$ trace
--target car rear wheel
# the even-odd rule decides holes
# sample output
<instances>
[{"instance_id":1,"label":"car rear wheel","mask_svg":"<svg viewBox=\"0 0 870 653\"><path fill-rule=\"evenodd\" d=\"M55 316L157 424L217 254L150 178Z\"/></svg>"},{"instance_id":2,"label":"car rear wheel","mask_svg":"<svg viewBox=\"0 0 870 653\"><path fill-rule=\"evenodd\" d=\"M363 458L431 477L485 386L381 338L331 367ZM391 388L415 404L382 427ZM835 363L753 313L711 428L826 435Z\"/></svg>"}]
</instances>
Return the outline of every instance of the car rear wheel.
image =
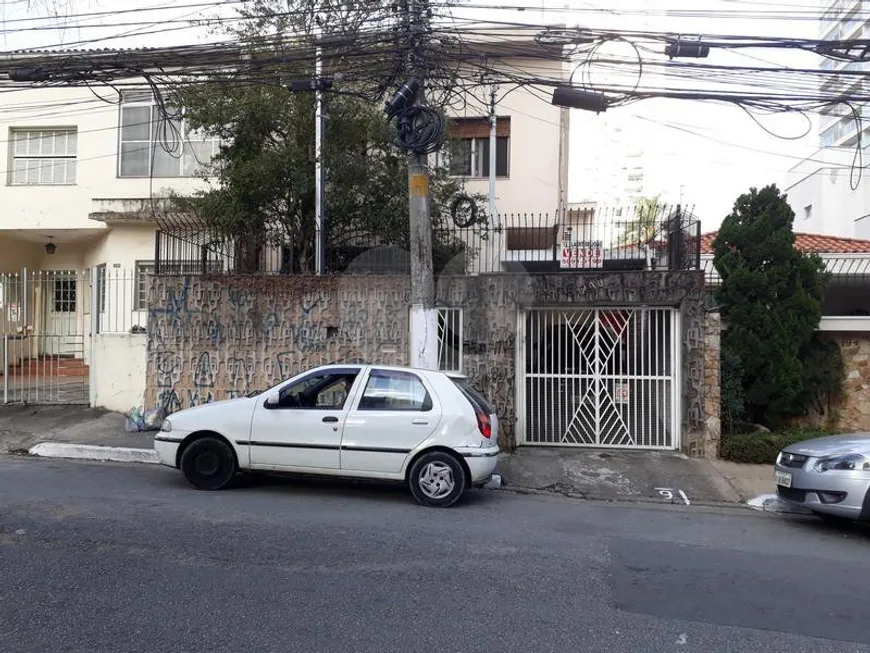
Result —
<instances>
[{"instance_id":1,"label":"car rear wheel","mask_svg":"<svg viewBox=\"0 0 870 653\"><path fill-rule=\"evenodd\" d=\"M410 471L409 478L409 483L412 495L419 504L432 507L448 507L454 504L462 495L466 488L466 477L460 461L454 456L445 452L438 451L425 454L415 461Z\"/></svg>"},{"instance_id":2,"label":"car rear wheel","mask_svg":"<svg viewBox=\"0 0 870 653\"><path fill-rule=\"evenodd\" d=\"M218 490L227 486L233 478L237 468L234 453L228 444L219 438L211 437L204 437L195 441L185 448L180 461L181 470L188 482L199 489L206 490Z\"/></svg>"}]
</instances>

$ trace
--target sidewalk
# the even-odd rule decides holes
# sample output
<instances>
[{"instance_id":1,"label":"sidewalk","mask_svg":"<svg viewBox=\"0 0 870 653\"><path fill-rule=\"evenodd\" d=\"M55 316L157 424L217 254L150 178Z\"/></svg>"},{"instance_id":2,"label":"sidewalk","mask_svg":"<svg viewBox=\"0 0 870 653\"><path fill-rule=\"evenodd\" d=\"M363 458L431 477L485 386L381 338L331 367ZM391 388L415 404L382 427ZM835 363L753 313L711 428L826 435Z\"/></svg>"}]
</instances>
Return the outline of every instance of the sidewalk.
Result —
<instances>
[{"instance_id":1,"label":"sidewalk","mask_svg":"<svg viewBox=\"0 0 870 653\"><path fill-rule=\"evenodd\" d=\"M124 429L125 418L122 414L79 406L0 406L0 454L17 453L41 453L32 449L40 445L45 451L44 443L57 443L65 445L77 445L80 451L92 450L94 446L112 448L153 450L154 432L126 433Z\"/></svg>"},{"instance_id":2,"label":"sidewalk","mask_svg":"<svg viewBox=\"0 0 870 653\"><path fill-rule=\"evenodd\" d=\"M549 492L593 499L615 501L650 501L679 503L745 503L775 494L772 466L740 464L689 458L679 453L669 452L526 447L513 454L504 454L500 457L497 472L501 477L501 485L508 490ZM124 431L125 417L121 414L78 406L0 406L0 454L12 453L126 462L157 462L153 447L154 432L128 433Z\"/></svg>"},{"instance_id":3,"label":"sidewalk","mask_svg":"<svg viewBox=\"0 0 870 653\"><path fill-rule=\"evenodd\" d=\"M600 500L670 500L674 503L735 503L745 501L733 484L729 482L711 461L691 458L675 452L604 450L569 448L529 448L521 448L517 453L503 455L499 461L499 470L505 489L525 489L554 492Z\"/></svg>"}]
</instances>

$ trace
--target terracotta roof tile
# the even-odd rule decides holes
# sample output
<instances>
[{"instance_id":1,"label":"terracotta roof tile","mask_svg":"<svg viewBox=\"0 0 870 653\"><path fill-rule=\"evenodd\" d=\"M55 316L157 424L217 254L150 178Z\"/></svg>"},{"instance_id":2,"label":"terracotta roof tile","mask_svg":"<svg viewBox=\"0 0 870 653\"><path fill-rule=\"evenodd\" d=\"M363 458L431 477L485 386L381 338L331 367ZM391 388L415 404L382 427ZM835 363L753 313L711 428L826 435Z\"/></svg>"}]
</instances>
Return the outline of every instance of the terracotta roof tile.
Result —
<instances>
[{"instance_id":1,"label":"terracotta roof tile","mask_svg":"<svg viewBox=\"0 0 870 653\"><path fill-rule=\"evenodd\" d=\"M795 232L795 247L803 252L812 253L848 254L865 253L870 254L870 240L829 236L825 235ZM718 232L712 232L701 235L701 254L713 255L713 242Z\"/></svg>"}]
</instances>

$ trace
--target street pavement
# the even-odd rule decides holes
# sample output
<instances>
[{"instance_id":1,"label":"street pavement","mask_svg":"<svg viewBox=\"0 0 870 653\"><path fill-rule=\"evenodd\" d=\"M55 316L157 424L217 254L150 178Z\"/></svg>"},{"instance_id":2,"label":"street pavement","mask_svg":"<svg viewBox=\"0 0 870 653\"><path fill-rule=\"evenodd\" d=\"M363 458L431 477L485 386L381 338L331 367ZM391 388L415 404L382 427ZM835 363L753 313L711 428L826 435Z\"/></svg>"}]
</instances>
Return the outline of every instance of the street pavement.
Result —
<instances>
[{"instance_id":1,"label":"street pavement","mask_svg":"<svg viewBox=\"0 0 870 653\"><path fill-rule=\"evenodd\" d=\"M418 508L402 488L276 479L248 480L230 490L210 494L189 488L177 471L156 466L0 457L0 648L4 653L57 652L348 652L561 653L716 652L816 653L870 651L869 537L864 528L836 530L817 520L756 512L743 508L588 502L553 496L524 496L502 491L476 491L454 509Z\"/></svg>"}]
</instances>

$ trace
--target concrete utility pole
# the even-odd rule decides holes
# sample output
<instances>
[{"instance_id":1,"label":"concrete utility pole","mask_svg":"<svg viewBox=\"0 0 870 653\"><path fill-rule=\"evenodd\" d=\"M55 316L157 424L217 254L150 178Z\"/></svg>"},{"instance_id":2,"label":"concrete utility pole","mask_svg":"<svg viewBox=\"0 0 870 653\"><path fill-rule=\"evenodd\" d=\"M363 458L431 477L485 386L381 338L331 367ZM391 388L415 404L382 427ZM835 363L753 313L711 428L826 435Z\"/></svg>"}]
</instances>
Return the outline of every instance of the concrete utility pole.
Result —
<instances>
[{"instance_id":1,"label":"concrete utility pole","mask_svg":"<svg viewBox=\"0 0 870 653\"><path fill-rule=\"evenodd\" d=\"M490 219L493 227L497 226L496 191L497 140L497 122L496 109L497 85L493 83L490 94L489 118L490 122L489 147L489 207Z\"/></svg>"},{"instance_id":2,"label":"concrete utility pole","mask_svg":"<svg viewBox=\"0 0 870 653\"><path fill-rule=\"evenodd\" d=\"M438 369L438 312L435 306L435 289L432 248L432 227L430 209L430 181L428 155L410 152L408 158L410 241L411 276L410 337L411 344L410 363L412 367L426 369ZM406 0L408 35L410 40L411 66L420 86L416 102L425 105L425 87L427 64L423 56L421 39L428 27L427 0Z\"/></svg>"},{"instance_id":3,"label":"concrete utility pole","mask_svg":"<svg viewBox=\"0 0 870 653\"><path fill-rule=\"evenodd\" d=\"M323 110L322 69L322 52L320 41L322 31L320 25L320 17L316 16L315 21L314 33L315 39L315 168L315 266L317 276L323 274L325 268L324 261L324 200L323 191L324 181L322 156L323 152L324 121Z\"/></svg>"},{"instance_id":4,"label":"concrete utility pole","mask_svg":"<svg viewBox=\"0 0 870 653\"><path fill-rule=\"evenodd\" d=\"M496 202L497 150L497 117L496 113L498 85L493 81L490 91L490 98L488 115L489 119L489 129L488 176L489 186L488 190L489 200L488 208L489 216L489 238L484 242L484 247L488 254L485 259L489 269L495 270L500 268L501 242L497 236L500 222Z\"/></svg>"}]
</instances>

